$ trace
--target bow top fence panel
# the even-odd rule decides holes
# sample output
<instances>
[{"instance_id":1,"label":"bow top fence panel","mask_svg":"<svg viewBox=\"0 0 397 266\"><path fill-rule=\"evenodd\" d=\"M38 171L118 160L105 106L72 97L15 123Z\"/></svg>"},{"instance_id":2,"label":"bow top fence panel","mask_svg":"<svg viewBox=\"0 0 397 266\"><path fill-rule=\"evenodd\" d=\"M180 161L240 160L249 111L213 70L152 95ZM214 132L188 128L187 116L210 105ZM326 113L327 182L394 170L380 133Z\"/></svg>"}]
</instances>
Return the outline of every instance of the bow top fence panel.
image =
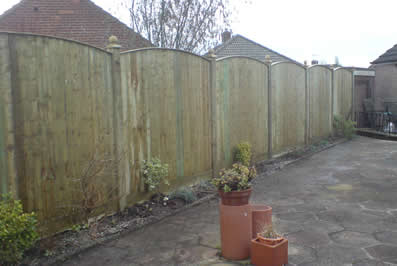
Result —
<instances>
[{"instance_id":1,"label":"bow top fence panel","mask_svg":"<svg viewBox=\"0 0 397 266\"><path fill-rule=\"evenodd\" d=\"M306 71L304 67L297 64L286 62L280 62L278 63L274 63L271 67L271 87L272 123L272 150L274 154L282 153L293 147L305 145L306 127Z\"/></svg>"},{"instance_id":2,"label":"bow top fence panel","mask_svg":"<svg viewBox=\"0 0 397 266\"><path fill-rule=\"evenodd\" d=\"M129 165L127 171L123 177L130 200L134 201L143 196L143 182L140 172L142 160L156 157L169 165L169 177L173 187L190 182L197 177L210 176L212 167L211 148L211 128L209 78L209 60L193 54L175 50L154 48L128 52L121 55L122 75L123 123L127 131L126 146Z\"/></svg>"},{"instance_id":3,"label":"bow top fence panel","mask_svg":"<svg viewBox=\"0 0 397 266\"><path fill-rule=\"evenodd\" d=\"M82 182L91 161L96 157L113 157L112 85L110 64L111 55L105 51L71 41L41 36L17 34L0 34L2 41L2 47L7 46L11 73L9 89L12 95L13 107L12 113L13 117L15 144L15 160L17 180L17 195L21 199L26 210L37 212L41 227L45 232L54 232L76 222L73 217L80 216L83 195L79 189L79 182ZM116 176L113 175L102 182L96 179L97 184L90 187L96 191L96 197L105 196L105 191L116 184ZM10 181L15 178L9 175Z\"/></svg>"},{"instance_id":4,"label":"bow top fence panel","mask_svg":"<svg viewBox=\"0 0 397 266\"><path fill-rule=\"evenodd\" d=\"M327 67L315 65L307 69L308 75L309 98L310 100L309 104L310 134L310 140L317 140L321 138L329 137L332 133L332 70Z\"/></svg>"},{"instance_id":5,"label":"bow top fence panel","mask_svg":"<svg viewBox=\"0 0 397 266\"><path fill-rule=\"evenodd\" d=\"M233 160L233 148L241 142L245 141L249 142L252 146L253 161L259 161L267 158L268 146L268 67L262 62L250 58L238 57L230 57L217 61L216 70L217 88L217 133L218 137L217 142L219 167L230 167Z\"/></svg>"}]
</instances>

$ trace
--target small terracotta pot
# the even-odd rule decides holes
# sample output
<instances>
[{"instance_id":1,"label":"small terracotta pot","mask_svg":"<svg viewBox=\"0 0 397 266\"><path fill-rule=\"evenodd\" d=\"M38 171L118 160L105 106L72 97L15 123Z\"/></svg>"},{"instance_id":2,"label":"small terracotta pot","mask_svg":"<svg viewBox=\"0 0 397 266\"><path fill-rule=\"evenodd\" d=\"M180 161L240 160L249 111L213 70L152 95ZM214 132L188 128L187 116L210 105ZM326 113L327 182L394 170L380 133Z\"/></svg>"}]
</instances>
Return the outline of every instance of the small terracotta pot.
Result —
<instances>
[{"instance_id":1,"label":"small terracotta pot","mask_svg":"<svg viewBox=\"0 0 397 266\"><path fill-rule=\"evenodd\" d=\"M257 237L258 241L262 243L264 243L270 245L275 245L283 241L284 239L284 238L280 236L281 237L273 238L268 238L261 236L258 232Z\"/></svg>"},{"instance_id":2,"label":"small terracotta pot","mask_svg":"<svg viewBox=\"0 0 397 266\"><path fill-rule=\"evenodd\" d=\"M279 266L283 265L288 264L288 240L283 237L281 242L274 244L269 244L261 241L257 238L252 240L251 241L251 263L257 266Z\"/></svg>"},{"instance_id":3,"label":"small terracotta pot","mask_svg":"<svg viewBox=\"0 0 397 266\"><path fill-rule=\"evenodd\" d=\"M237 206L246 205L249 203L249 199L252 191L252 188L248 188L250 189L239 191L224 192L220 190L218 191L223 205L232 206Z\"/></svg>"}]
</instances>

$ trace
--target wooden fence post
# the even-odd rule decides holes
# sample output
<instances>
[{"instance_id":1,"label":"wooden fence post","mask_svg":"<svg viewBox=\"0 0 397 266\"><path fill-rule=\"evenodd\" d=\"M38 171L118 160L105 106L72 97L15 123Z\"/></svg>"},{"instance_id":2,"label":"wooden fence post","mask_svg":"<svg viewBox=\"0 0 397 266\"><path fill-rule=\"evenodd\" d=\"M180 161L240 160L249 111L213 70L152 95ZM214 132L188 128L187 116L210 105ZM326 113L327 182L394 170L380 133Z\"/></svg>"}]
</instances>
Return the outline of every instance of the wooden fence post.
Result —
<instances>
[{"instance_id":1,"label":"wooden fence post","mask_svg":"<svg viewBox=\"0 0 397 266\"><path fill-rule=\"evenodd\" d=\"M109 43L106 50L112 54L111 64L112 66L111 70L112 78L113 102L113 131L114 155L117 161L119 160L118 168L116 172L118 180L118 189L119 207L121 211L127 206L127 200L126 196L128 193L129 188L126 187L125 176L125 163L127 163L123 155L123 146L125 142L123 126L122 121L122 103L121 80L121 69L120 54L121 46L116 36L110 36L109 39Z\"/></svg>"},{"instance_id":2,"label":"wooden fence post","mask_svg":"<svg viewBox=\"0 0 397 266\"><path fill-rule=\"evenodd\" d=\"M305 72L305 145L307 145L309 144L310 136L310 91L308 79L308 69L307 65L304 66Z\"/></svg>"},{"instance_id":3,"label":"wooden fence post","mask_svg":"<svg viewBox=\"0 0 397 266\"><path fill-rule=\"evenodd\" d=\"M267 65L268 77L268 103L268 151L268 159L271 159L273 155L272 152L272 104L272 92L271 73L271 67L272 61L269 55L268 54L265 58L265 64Z\"/></svg>"},{"instance_id":4,"label":"wooden fence post","mask_svg":"<svg viewBox=\"0 0 397 266\"><path fill-rule=\"evenodd\" d=\"M212 177L216 177L219 171L218 153L217 148L218 150L218 142L217 121L218 123L217 114L217 99L216 76L216 56L212 48L209 52L208 57L210 60L210 72L209 70L210 80L209 86L210 92L210 98L211 104L210 102L211 124L211 149L212 163L211 161L212 167Z\"/></svg>"},{"instance_id":5,"label":"wooden fence post","mask_svg":"<svg viewBox=\"0 0 397 266\"><path fill-rule=\"evenodd\" d=\"M16 153L15 124L15 119L14 115L15 111L15 70L15 50L15 46L12 42L9 35L5 34L0 37L0 118L0 193L11 193L15 198L20 198L18 186L18 174L16 165L17 161Z\"/></svg>"},{"instance_id":6,"label":"wooden fence post","mask_svg":"<svg viewBox=\"0 0 397 266\"><path fill-rule=\"evenodd\" d=\"M356 102L355 97L356 99L355 86L355 80L354 69L350 70L352 71L352 114L351 119L352 121L356 121Z\"/></svg>"}]
</instances>

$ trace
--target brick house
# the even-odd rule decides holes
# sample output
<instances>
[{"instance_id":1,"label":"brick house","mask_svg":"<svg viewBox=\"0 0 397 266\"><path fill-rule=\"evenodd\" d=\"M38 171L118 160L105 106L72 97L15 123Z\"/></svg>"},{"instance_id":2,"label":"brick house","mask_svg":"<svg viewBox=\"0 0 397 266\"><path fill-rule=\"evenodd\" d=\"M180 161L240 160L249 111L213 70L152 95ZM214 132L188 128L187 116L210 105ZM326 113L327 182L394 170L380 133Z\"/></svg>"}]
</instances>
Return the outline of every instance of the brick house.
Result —
<instances>
[{"instance_id":1,"label":"brick house","mask_svg":"<svg viewBox=\"0 0 397 266\"><path fill-rule=\"evenodd\" d=\"M286 61L302 64L298 62L269 48L255 42L239 34L232 36L231 32L225 31L227 32L222 33L222 43L214 48L214 52L218 59L219 58L230 56L242 56L254 58L263 62L268 54L273 62L277 62Z\"/></svg>"},{"instance_id":2,"label":"brick house","mask_svg":"<svg viewBox=\"0 0 397 266\"><path fill-rule=\"evenodd\" d=\"M7 31L29 33L54 36L62 38L70 39L89 44L96 47L101 48L106 47L109 38L112 34L118 37L123 50L128 50L153 46L149 41L144 38L104 10L89 0L23 0L0 16L0 31Z\"/></svg>"},{"instance_id":3,"label":"brick house","mask_svg":"<svg viewBox=\"0 0 397 266\"><path fill-rule=\"evenodd\" d=\"M397 106L397 44L391 48L381 55L375 60L371 64L371 68L374 69L376 74L375 79L375 105L377 110L381 110L385 109L388 105L392 105Z\"/></svg>"}]
</instances>

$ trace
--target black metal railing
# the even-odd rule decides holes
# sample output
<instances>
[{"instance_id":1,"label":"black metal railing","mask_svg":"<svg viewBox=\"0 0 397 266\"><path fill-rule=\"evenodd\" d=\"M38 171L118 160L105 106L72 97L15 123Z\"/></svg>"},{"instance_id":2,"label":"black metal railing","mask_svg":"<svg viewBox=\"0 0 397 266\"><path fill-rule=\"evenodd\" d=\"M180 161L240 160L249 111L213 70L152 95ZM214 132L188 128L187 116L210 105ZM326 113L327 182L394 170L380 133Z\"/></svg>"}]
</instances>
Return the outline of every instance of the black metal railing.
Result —
<instances>
[{"instance_id":1,"label":"black metal railing","mask_svg":"<svg viewBox=\"0 0 397 266\"><path fill-rule=\"evenodd\" d=\"M396 130L397 120L397 115L394 115L390 112L372 112L357 112L356 117L357 128L365 129L369 129L387 134L397 134L397 128Z\"/></svg>"}]
</instances>

